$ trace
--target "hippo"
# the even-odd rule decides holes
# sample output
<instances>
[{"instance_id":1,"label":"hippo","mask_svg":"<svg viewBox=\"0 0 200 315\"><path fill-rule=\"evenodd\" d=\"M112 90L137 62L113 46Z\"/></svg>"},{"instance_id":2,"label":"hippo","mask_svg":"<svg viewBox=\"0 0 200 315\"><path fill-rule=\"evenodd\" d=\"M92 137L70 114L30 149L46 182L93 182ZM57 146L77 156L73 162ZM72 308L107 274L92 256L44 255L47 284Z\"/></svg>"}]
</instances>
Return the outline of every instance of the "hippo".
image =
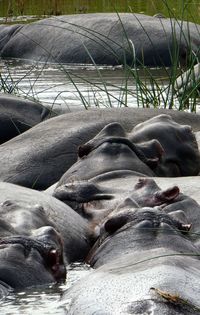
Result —
<instances>
[{"instance_id":1,"label":"hippo","mask_svg":"<svg viewBox=\"0 0 200 315\"><path fill-rule=\"evenodd\" d=\"M60 235L51 227L45 227L35 230L33 236L17 235L9 236L0 238L0 297L4 296L12 290L22 290L28 287L38 286L41 285L43 286L51 283L64 282L66 277L66 270L63 258L63 247Z\"/></svg>"},{"instance_id":2,"label":"hippo","mask_svg":"<svg viewBox=\"0 0 200 315\"><path fill-rule=\"evenodd\" d=\"M0 27L0 39L2 39L0 46L0 56L3 58L20 58L24 60L34 60L38 62L69 63L116 65L124 64L132 66L136 65L155 66L171 66L173 62L172 57L175 53L181 64L185 64L190 55L199 58L199 41L200 25L186 21L181 21L174 19L161 19L154 17L141 14L125 13L96 13L94 14L81 14L52 17L24 25L6 26L4 25Z\"/></svg>"},{"instance_id":3,"label":"hippo","mask_svg":"<svg viewBox=\"0 0 200 315\"><path fill-rule=\"evenodd\" d=\"M177 123L191 125L194 131L199 131L200 119L198 115L170 110L139 109L133 108L119 108L117 109L103 109L86 111L81 113L81 120L80 113L76 113L64 114L40 123L24 133L5 143L0 146L0 180L40 190L44 190L58 181L63 174L76 162L78 147L91 139L107 124L113 122L119 122L126 131L130 132L137 124L162 113L170 114Z\"/></svg>"},{"instance_id":4,"label":"hippo","mask_svg":"<svg viewBox=\"0 0 200 315\"><path fill-rule=\"evenodd\" d=\"M66 292L62 298L62 306L67 302L67 314L120 314L150 314L153 309L154 314L172 315L185 314L199 314L200 310L200 305L198 297L200 292L199 285L200 274L199 269L199 248L191 242L189 226L181 223L159 209L154 209L146 207L127 211L117 214L105 222L100 239L94 247L86 261L91 264L95 269L86 277L81 279Z\"/></svg>"},{"instance_id":5,"label":"hippo","mask_svg":"<svg viewBox=\"0 0 200 315\"><path fill-rule=\"evenodd\" d=\"M53 116L52 111L46 107L38 103L12 95L6 94L0 94L0 144L1 144L15 137L29 129L35 125Z\"/></svg>"},{"instance_id":6,"label":"hippo","mask_svg":"<svg viewBox=\"0 0 200 315\"><path fill-rule=\"evenodd\" d=\"M80 261L84 259L93 244L93 233L88 225L87 221L85 220L71 208L55 198L44 193L9 183L0 182L0 217L1 215L0 224L0 238L16 236L16 237L22 235L28 237L36 230L50 226L58 232L63 240L63 248L65 261L65 265L75 261Z\"/></svg>"},{"instance_id":7,"label":"hippo","mask_svg":"<svg viewBox=\"0 0 200 315\"><path fill-rule=\"evenodd\" d=\"M149 168L148 164L150 165L158 162L159 158L160 157L154 156L148 160L141 150L133 143L127 139L125 131L119 123L110 123L103 128L93 139L78 148L78 160L61 178L57 186L71 182L83 180L88 180L96 176L109 172L120 170L127 170L136 171L141 174L153 176L154 172Z\"/></svg>"}]
</instances>

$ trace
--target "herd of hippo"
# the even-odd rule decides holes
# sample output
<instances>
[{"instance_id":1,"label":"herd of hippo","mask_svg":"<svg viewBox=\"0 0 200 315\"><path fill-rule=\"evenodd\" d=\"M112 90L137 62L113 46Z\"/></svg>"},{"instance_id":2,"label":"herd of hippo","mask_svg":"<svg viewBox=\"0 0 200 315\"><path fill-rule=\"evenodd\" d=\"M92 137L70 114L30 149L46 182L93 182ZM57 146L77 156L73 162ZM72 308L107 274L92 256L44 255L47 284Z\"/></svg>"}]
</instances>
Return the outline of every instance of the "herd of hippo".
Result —
<instances>
[{"instance_id":1,"label":"herd of hippo","mask_svg":"<svg viewBox=\"0 0 200 315\"><path fill-rule=\"evenodd\" d=\"M200 170L200 115L169 110L122 108L81 110L67 113L9 95L0 94L0 289L0 297L7 296L11 292L35 286L64 282L66 278L66 266L73 262L84 262L94 268L88 275L75 283L62 297L62 303L68 302L67 314L93 315L130 314L139 315L152 314L157 315L200 314L200 182L199 178ZM170 65L175 40L178 47L180 62L185 62L190 48L195 56L199 56L200 36L200 26L193 23L134 14L89 14L82 15L55 17L25 25L0 26L0 57L5 58L16 58L55 62L91 63L91 58L98 64L119 64L125 55L128 64L132 64L134 56L139 64L143 61L147 66Z\"/></svg>"},{"instance_id":2,"label":"herd of hippo","mask_svg":"<svg viewBox=\"0 0 200 315\"><path fill-rule=\"evenodd\" d=\"M168 110L139 109L129 108L80 111L56 115L42 105L3 94L0 97L0 122L1 130L0 161L0 212L0 293L2 298L14 290L21 290L31 286L45 285L65 281L66 277L66 266L72 262L83 261L95 269L73 285L62 297L62 303L71 300L67 314L200 314L199 288L200 274L200 201L199 188L200 156L198 145L200 138L200 115Z\"/></svg>"}]
</instances>

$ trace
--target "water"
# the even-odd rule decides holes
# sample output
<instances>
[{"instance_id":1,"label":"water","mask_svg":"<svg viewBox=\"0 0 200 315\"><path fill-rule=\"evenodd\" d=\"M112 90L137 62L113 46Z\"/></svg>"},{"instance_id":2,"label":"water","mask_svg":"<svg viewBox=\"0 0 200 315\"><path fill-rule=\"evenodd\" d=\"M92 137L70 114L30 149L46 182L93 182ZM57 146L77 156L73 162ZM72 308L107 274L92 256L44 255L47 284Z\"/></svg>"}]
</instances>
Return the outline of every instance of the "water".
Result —
<instances>
[{"instance_id":1,"label":"water","mask_svg":"<svg viewBox=\"0 0 200 315\"><path fill-rule=\"evenodd\" d=\"M26 289L26 291L11 294L0 302L0 314L3 315L62 315L67 314L66 309L67 311L69 301L64 304L60 301L62 294L72 285L81 278L85 276L90 272L90 268L86 265L78 263L69 266L68 269L67 279L65 284L58 286L50 286L43 288Z\"/></svg>"},{"instance_id":2,"label":"water","mask_svg":"<svg viewBox=\"0 0 200 315\"><path fill-rule=\"evenodd\" d=\"M166 69L148 69L148 74L141 70L139 73L140 78L145 85L151 90L149 77L152 77L159 86L159 89L154 85L155 91L150 94L140 90L135 81L134 77L120 66L114 67L102 66L97 69L91 65L66 65L61 68L59 65L37 63L33 64L29 63L25 64L15 60L8 60L6 61L0 61L2 85L1 90L5 89L5 92L14 92L15 94L33 99L38 101L45 105L49 105L53 107L57 105L65 106L72 110L84 105L88 107L111 107L130 106L137 107L139 102L140 106L145 106L153 107L154 100L156 92L162 108L166 105L168 96L169 76L166 72ZM175 105L179 106L178 100L175 100Z\"/></svg>"}]
</instances>

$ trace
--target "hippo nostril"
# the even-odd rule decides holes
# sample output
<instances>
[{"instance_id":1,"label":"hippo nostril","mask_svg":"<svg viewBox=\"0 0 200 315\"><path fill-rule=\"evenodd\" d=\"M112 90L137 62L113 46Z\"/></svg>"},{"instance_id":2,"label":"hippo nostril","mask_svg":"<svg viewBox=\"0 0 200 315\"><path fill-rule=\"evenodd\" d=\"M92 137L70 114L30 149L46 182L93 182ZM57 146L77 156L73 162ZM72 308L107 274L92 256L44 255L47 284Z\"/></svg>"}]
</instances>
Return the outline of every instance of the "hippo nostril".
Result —
<instances>
[{"instance_id":1,"label":"hippo nostril","mask_svg":"<svg viewBox=\"0 0 200 315\"><path fill-rule=\"evenodd\" d=\"M51 249L48 253L47 258L47 263L51 270L53 274L56 281L63 280L65 279L66 275L66 269L62 260L62 256L61 252L55 249Z\"/></svg>"},{"instance_id":2,"label":"hippo nostril","mask_svg":"<svg viewBox=\"0 0 200 315\"><path fill-rule=\"evenodd\" d=\"M180 229L184 234L185 231L185 233L189 232L192 226L192 224L181 224Z\"/></svg>"},{"instance_id":3,"label":"hippo nostril","mask_svg":"<svg viewBox=\"0 0 200 315\"><path fill-rule=\"evenodd\" d=\"M55 267L53 266L59 264L59 256L60 256L57 250L55 249L51 249L53 250L50 250L48 254L48 259L47 257L48 261L48 264L53 267Z\"/></svg>"}]
</instances>

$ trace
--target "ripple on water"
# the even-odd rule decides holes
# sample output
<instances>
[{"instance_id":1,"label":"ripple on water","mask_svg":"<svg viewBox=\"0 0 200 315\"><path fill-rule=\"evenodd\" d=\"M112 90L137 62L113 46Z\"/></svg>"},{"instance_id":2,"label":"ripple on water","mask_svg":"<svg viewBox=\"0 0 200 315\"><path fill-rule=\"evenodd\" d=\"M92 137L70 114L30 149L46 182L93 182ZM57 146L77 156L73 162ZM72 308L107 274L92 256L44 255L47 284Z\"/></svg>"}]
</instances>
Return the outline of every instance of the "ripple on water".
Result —
<instances>
[{"instance_id":1,"label":"ripple on water","mask_svg":"<svg viewBox=\"0 0 200 315\"><path fill-rule=\"evenodd\" d=\"M2 69L1 76L5 82L6 88L14 89L17 94L33 98L45 104L65 104L73 107L82 105L103 107L117 107L126 104L133 107L138 107L138 100L142 101L141 89L136 85L136 81L132 75L119 66L114 67L110 66L102 66L97 68L92 65L66 65L35 63L25 63L18 60L7 60L5 61L0 61L0 65ZM156 84L162 86L163 96L160 96L161 106L163 101L167 96L165 89L168 85L168 80L166 76L166 69L150 69L152 76L157 80ZM151 83L147 78L147 75L140 71L140 77L151 90ZM153 102L154 92L147 95L149 103ZM144 92L144 87L140 87L142 88Z\"/></svg>"},{"instance_id":2,"label":"ripple on water","mask_svg":"<svg viewBox=\"0 0 200 315\"><path fill-rule=\"evenodd\" d=\"M5 315L53 315L63 315L67 313L65 311L67 307L67 300L65 306L60 306L60 298L65 291L81 278L86 275L91 271L91 268L87 265L79 263L74 263L76 264L72 264L67 268L68 270L66 283L58 286L52 285L44 287L34 288L30 288L25 291L22 291L15 294L13 293L0 302L0 314Z\"/></svg>"}]
</instances>

